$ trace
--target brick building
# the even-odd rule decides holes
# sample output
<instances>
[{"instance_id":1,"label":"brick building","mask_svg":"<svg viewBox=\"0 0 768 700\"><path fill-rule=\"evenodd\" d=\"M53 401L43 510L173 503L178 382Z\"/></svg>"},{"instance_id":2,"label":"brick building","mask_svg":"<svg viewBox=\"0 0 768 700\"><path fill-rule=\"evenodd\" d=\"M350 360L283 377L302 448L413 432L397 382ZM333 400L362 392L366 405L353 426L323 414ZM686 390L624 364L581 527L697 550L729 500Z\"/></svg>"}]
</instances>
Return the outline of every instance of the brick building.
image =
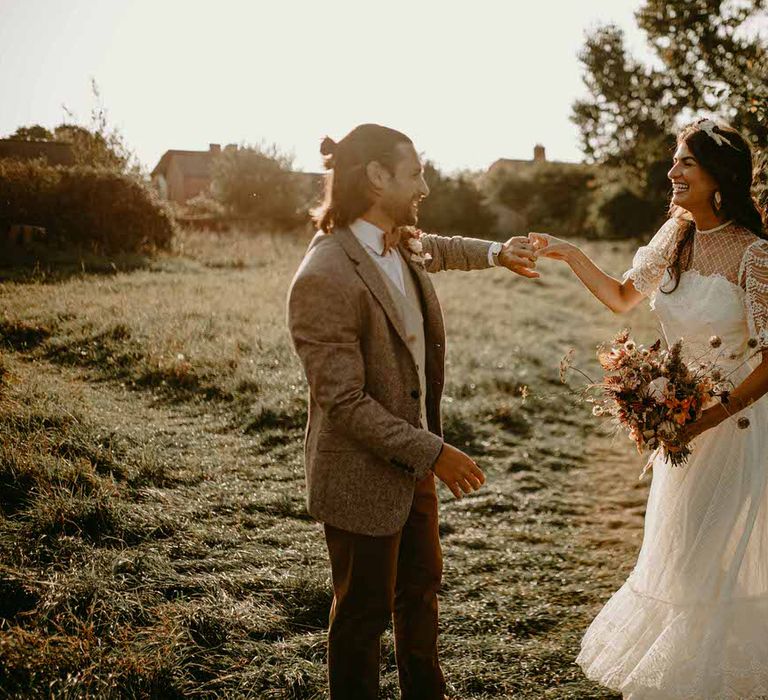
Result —
<instances>
[{"instance_id":1,"label":"brick building","mask_svg":"<svg viewBox=\"0 0 768 700\"><path fill-rule=\"evenodd\" d=\"M176 150L167 150L151 173L152 182L161 196L165 199L182 204L209 188L211 182L213 161L221 152L221 146L217 144L210 144L208 151Z\"/></svg>"}]
</instances>

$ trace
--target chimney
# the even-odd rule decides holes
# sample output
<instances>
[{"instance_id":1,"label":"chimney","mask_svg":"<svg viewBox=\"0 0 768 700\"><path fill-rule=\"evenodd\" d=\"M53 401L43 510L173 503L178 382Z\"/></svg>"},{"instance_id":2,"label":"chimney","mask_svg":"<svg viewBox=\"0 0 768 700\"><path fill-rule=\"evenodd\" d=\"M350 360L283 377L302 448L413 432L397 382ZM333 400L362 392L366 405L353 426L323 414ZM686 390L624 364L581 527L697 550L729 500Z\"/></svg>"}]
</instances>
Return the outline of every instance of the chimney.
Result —
<instances>
[{"instance_id":1,"label":"chimney","mask_svg":"<svg viewBox=\"0 0 768 700\"><path fill-rule=\"evenodd\" d=\"M220 144L212 143L210 144L209 145L209 153L212 155L219 155L221 152L221 148Z\"/></svg>"},{"instance_id":2,"label":"chimney","mask_svg":"<svg viewBox=\"0 0 768 700\"><path fill-rule=\"evenodd\" d=\"M533 158L534 162L546 162L546 155L545 148L542 144L537 144L534 148L534 156Z\"/></svg>"}]
</instances>

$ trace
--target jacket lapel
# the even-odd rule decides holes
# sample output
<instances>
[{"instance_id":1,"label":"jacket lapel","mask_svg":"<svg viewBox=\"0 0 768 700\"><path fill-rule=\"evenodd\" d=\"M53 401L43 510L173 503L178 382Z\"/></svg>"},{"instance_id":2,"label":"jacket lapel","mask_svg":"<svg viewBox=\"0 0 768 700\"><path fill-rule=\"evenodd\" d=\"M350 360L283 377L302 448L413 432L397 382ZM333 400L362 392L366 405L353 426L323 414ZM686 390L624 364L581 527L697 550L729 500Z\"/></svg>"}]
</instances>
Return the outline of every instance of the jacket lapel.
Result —
<instances>
[{"instance_id":1,"label":"jacket lapel","mask_svg":"<svg viewBox=\"0 0 768 700\"><path fill-rule=\"evenodd\" d=\"M335 229L333 233L351 260L356 263L356 271L384 310L390 322L403 342L407 345L406 334L404 326L394 301L391 296L382 277L381 273L372 259L351 231L346 228Z\"/></svg>"},{"instance_id":2,"label":"jacket lapel","mask_svg":"<svg viewBox=\"0 0 768 700\"><path fill-rule=\"evenodd\" d=\"M411 260L411 251L401 244L399 248L402 255L415 280L421 296L423 307L423 313L425 321L425 329L434 341L444 344L445 333L441 307L428 273L423 266Z\"/></svg>"}]
</instances>

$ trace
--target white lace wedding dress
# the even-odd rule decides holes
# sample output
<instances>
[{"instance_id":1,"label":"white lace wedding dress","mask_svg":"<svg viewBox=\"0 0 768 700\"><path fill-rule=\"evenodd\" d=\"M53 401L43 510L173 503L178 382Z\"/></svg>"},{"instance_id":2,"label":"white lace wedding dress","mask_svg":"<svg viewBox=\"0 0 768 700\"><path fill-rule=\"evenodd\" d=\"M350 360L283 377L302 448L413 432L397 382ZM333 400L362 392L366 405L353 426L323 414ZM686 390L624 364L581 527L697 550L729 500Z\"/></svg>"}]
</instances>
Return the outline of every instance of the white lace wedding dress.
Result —
<instances>
[{"instance_id":1,"label":"white lace wedding dress","mask_svg":"<svg viewBox=\"0 0 768 700\"><path fill-rule=\"evenodd\" d=\"M752 700L768 695L768 394L737 415L749 417L750 427L741 430L733 417L696 438L688 465L675 468L658 456L654 463L641 552L632 574L596 617L585 634L577 661L588 677L622 693L628 700ZM681 337L690 357L712 354L708 342L714 334L722 338L721 363L727 371L739 367L732 377L736 387L762 358L746 345L754 337L761 348L768 348L768 243L734 223L695 234L692 258L674 293L661 292L670 288L667 262L682 228L672 219L636 255L627 276L649 299L669 345Z\"/></svg>"}]
</instances>

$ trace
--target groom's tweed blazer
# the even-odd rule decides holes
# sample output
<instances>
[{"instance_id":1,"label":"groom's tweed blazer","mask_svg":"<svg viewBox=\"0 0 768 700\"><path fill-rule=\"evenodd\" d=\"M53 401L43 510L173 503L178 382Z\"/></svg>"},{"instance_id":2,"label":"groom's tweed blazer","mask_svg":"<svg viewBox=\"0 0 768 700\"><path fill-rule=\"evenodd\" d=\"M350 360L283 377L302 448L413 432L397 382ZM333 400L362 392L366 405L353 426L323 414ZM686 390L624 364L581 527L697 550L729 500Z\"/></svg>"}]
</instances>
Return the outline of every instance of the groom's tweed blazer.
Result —
<instances>
[{"instance_id":1,"label":"groom's tweed blazer","mask_svg":"<svg viewBox=\"0 0 768 700\"><path fill-rule=\"evenodd\" d=\"M443 445L439 406L444 382L445 335L442 314L435 291L423 266L410 260L411 252L400 247L421 297L424 318L428 430L420 428L419 376L396 306L378 267L348 228L340 228L329 234L316 234L291 284L288 299L288 325L309 384L309 415L305 441L308 512L316 519L342 529L366 535L390 535L402 528L409 514L416 481L428 475ZM433 256L426 268L431 272L448 269L469 270L487 268L489 241L458 237L449 238L424 234L422 240L425 252Z\"/></svg>"}]
</instances>

